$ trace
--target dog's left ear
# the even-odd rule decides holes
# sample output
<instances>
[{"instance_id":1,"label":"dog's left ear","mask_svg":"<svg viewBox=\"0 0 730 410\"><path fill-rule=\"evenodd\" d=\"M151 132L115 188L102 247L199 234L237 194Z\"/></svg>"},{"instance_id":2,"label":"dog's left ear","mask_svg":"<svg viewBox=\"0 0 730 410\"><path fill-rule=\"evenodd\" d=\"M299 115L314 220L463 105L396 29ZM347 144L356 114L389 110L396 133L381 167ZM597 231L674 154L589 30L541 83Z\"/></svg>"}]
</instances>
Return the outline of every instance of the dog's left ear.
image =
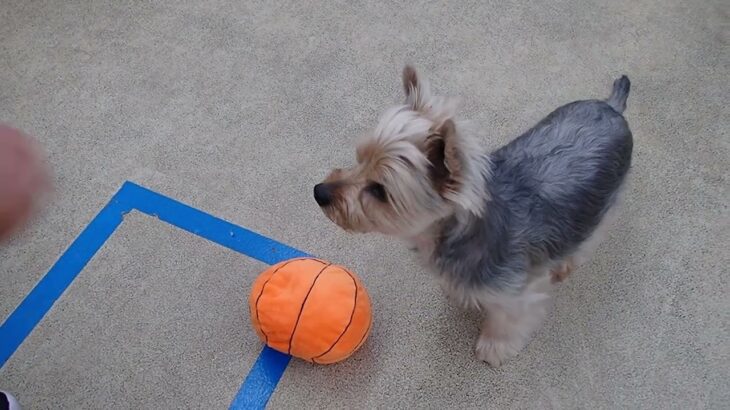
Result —
<instances>
[{"instance_id":1,"label":"dog's left ear","mask_svg":"<svg viewBox=\"0 0 730 410\"><path fill-rule=\"evenodd\" d=\"M458 137L455 124L452 119L447 119L440 125L434 128L428 138L426 139L424 152L430 163L429 171L432 182L437 191L443 195L449 192L456 192L459 188L461 184L462 169L461 156L457 148L458 142Z\"/></svg>"},{"instance_id":2,"label":"dog's left ear","mask_svg":"<svg viewBox=\"0 0 730 410\"><path fill-rule=\"evenodd\" d=\"M419 77L415 69L411 65L406 65L403 70L402 79L406 100L406 104L414 110L421 110L430 97L430 88L428 82L424 79Z\"/></svg>"}]
</instances>

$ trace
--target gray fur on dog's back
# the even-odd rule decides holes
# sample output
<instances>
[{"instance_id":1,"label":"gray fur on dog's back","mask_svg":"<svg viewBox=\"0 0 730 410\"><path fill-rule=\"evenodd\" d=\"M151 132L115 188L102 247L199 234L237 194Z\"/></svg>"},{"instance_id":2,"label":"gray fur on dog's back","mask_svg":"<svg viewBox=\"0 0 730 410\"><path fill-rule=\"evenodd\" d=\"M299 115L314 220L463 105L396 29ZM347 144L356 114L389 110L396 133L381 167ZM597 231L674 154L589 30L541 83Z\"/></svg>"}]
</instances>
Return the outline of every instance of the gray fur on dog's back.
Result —
<instances>
[{"instance_id":1,"label":"gray fur on dog's back","mask_svg":"<svg viewBox=\"0 0 730 410\"><path fill-rule=\"evenodd\" d=\"M492 176L487 183L490 198L483 217L474 217L466 224L455 217L445 223L433 256L444 275L451 275L457 282L503 290L518 289L525 285L530 267L569 256L591 235L614 202L631 164L633 140L627 123L621 114L625 107L630 85L626 76L614 82L614 89L607 101L594 100L573 102L557 109L524 134L490 155Z\"/></svg>"}]
</instances>

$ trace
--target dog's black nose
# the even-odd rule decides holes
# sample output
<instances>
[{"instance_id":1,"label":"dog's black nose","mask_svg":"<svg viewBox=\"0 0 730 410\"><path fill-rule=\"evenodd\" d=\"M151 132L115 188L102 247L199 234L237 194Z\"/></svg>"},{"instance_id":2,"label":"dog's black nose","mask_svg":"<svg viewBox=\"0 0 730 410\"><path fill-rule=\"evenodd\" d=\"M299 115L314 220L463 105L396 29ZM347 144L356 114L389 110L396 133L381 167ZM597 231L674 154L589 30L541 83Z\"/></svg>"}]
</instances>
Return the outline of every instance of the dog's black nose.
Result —
<instances>
[{"instance_id":1,"label":"dog's black nose","mask_svg":"<svg viewBox=\"0 0 730 410\"><path fill-rule=\"evenodd\" d=\"M318 205L322 207L329 205L331 202L332 197L330 188L327 184L321 183L314 186L314 198Z\"/></svg>"}]
</instances>

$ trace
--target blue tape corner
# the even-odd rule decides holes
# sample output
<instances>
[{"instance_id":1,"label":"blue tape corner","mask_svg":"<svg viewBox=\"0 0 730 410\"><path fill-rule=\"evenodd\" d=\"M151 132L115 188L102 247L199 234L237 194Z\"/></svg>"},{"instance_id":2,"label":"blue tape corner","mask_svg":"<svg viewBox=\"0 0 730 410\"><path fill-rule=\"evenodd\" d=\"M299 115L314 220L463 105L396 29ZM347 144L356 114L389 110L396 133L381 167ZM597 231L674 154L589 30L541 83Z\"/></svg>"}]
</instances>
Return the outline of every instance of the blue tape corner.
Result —
<instances>
[{"instance_id":1,"label":"blue tape corner","mask_svg":"<svg viewBox=\"0 0 730 410\"><path fill-rule=\"evenodd\" d=\"M5 364L68 287L122 222L126 213L135 210L156 217L165 222L233 250L268 264L274 264L291 258L309 256L303 252L249 230L233 224L131 182L127 181L81 233L25 298L0 326L0 369ZM231 404L229 409L264 409L292 357L264 347Z\"/></svg>"}]
</instances>

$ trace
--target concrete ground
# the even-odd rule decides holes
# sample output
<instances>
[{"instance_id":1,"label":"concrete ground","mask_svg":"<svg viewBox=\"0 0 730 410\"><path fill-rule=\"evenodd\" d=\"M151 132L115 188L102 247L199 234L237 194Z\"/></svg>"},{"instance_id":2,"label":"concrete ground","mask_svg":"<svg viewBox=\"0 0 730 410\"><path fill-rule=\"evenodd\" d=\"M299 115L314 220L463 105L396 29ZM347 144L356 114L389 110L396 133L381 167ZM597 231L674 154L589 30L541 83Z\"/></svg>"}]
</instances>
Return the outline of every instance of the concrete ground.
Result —
<instances>
[{"instance_id":1,"label":"concrete ground","mask_svg":"<svg viewBox=\"0 0 730 410\"><path fill-rule=\"evenodd\" d=\"M353 3L347 2L182 1L173 3L130 1L8 1L0 2L0 119L35 135L45 146L57 189L52 202L24 233L0 249L0 321L8 315L125 180L130 180L305 251L352 267L365 281L374 303L375 326L367 344L350 360L328 368L292 361L270 402L270 408L724 408L730 403L730 304L728 282L730 131L730 11L725 1L494 1ZM430 76L435 90L464 97L464 115L482 125L485 145L498 146L520 133L557 106L576 99L606 96L612 79L625 72L633 82L627 115L635 136L634 167L623 215L594 258L559 288L550 320L520 356L496 370L473 359L478 319L451 306L406 248L385 237L346 235L326 220L311 199L311 188L330 168L353 160L352 139L372 125L385 105L401 100L399 74L403 62L411 62ZM226 408L261 348L249 324L244 302L252 279L265 265L145 216L132 213L0 372L0 389L13 391L27 408Z\"/></svg>"}]
</instances>

